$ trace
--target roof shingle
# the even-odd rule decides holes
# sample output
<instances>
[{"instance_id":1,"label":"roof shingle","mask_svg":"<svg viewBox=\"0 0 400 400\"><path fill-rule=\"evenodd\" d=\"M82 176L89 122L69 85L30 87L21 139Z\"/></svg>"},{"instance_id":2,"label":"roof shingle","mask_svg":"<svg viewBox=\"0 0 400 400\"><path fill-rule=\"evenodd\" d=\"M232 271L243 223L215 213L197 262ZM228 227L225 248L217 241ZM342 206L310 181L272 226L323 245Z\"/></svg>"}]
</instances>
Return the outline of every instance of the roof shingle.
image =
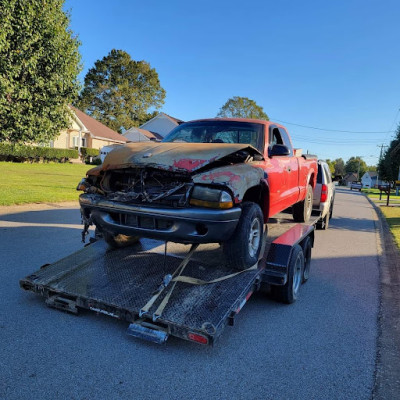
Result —
<instances>
[{"instance_id":1,"label":"roof shingle","mask_svg":"<svg viewBox=\"0 0 400 400\"><path fill-rule=\"evenodd\" d=\"M83 123L88 130L91 135L96 137L113 141L123 143L127 142L127 140L124 136L113 130L109 128L100 122L73 106L70 107L76 115L79 120Z\"/></svg>"}]
</instances>

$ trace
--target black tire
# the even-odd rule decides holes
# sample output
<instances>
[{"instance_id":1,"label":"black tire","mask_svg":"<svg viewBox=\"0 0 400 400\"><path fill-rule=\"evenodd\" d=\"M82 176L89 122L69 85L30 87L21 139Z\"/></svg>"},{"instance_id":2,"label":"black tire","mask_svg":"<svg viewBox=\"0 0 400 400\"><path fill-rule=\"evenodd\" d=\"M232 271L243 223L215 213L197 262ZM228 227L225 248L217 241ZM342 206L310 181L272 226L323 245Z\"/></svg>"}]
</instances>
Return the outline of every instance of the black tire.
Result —
<instances>
[{"instance_id":1,"label":"black tire","mask_svg":"<svg viewBox=\"0 0 400 400\"><path fill-rule=\"evenodd\" d=\"M333 198L330 206L329 215L329 219L331 219L333 214L334 200Z\"/></svg>"},{"instance_id":2,"label":"black tire","mask_svg":"<svg viewBox=\"0 0 400 400\"><path fill-rule=\"evenodd\" d=\"M311 216L313 200L313 190L311 185L308 185L307 190L306 196L304 200L293 205L292 210L294 222L308 222Z\"/></svg>"},{"instance_id":3,"label":"black tire","mask_svg":"<svg viewBox=\"0 0 400 400\"><path fill-rule=\"evenodd\" d=\"M222 243L222 247L228 265L238 270L244 270L256 264L259 258L260 252L262 247L264 222L262 210L256 203L248 202L243 204L241 216L235 231L228 241Z\"/></svg>"},{"instance_id":4,"label":"black tire","mask_svg":"<svg viewBox=\"0 0 400 400\"><path fill-rule=\"evenodd\" d=\"M329 227L329 220L330 222L329 215L329 211L324 217L317 221L316 228L320 230L327 230Z\"/></svg>"},{"instance_id":5,"label":"black tire","mask_svg":"<svg viewBox=\"0 0 400 400\"><path fill-rule=\"evenodd\" d=\"M312 245L312 241L310 237L307 237L303 242L301 246L303 250L304 262L304 264L302 276L302 283L304 283L308 281L310 272L311 262Z\"/></svg>"},{"instance_id":6,"label":"black tire","mask_svg":"<svg viewBox=\"0 0 400 400\"><path fill-rule=\"evenodd\" d=\"M302 247L299 245L295 245L292 250L292 251L288 267L288 275L286 284L282 286L275 285L271 286L271 293L274 299L278 301L283 303L290 304L294 303L297 299L299 295L299 291L301 284L304 266L304 256Z\"/></svg>"},{"instance_id":7,"label":"black tire","mask_svg":"<svg viewBox=\"0 0 400 400\"><path fill-rule=\"evenodd\" d=\"M138 242L140 237L136 236L130 236L122 234L113 234L109 232L103 230L102 235L105 241L109 246L109 247L114 249L119 248L127 247L132 245Z\"/></svg>"}]
</instances>

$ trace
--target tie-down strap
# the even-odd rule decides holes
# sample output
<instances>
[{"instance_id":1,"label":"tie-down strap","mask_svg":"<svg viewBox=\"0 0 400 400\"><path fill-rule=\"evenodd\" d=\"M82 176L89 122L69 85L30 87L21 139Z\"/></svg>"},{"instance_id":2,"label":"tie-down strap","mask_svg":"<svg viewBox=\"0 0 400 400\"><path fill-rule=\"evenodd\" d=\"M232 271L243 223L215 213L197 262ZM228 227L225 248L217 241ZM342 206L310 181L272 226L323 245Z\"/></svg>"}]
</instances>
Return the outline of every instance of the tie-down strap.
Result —
<instances>
[{"instance_id":1,"label":"tie-down strap","mask_svg":"<svg viewBox=\"0 0 400 400\"><path fill-rule=\"evenodd\" d=\"M197 248L199 244L192 244L191 248L188 253L175 271L172 276L170 275L165 276L163 282L147 303L140 311L139 315L140 317L147 313L161 294L167 287L172 280L173 283L166 295L153 315L153 321L156 321L162 314L169 301L177 282L181 282L196 285L205 285L220 282L234 277L245 272L256 270L258 267L258 262L249 268L221 277L208 281L203 280L187 276L181 276L190 259Z\"/></svg>"}]
</instances>

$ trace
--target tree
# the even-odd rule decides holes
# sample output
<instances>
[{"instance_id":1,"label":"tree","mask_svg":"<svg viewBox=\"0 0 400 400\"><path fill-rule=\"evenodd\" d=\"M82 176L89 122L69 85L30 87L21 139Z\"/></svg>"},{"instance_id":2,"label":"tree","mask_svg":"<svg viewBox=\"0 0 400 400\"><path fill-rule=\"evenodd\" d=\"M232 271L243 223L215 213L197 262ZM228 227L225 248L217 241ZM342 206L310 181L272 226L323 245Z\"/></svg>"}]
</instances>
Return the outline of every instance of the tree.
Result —
<instances>
[{"instance_id":1,"label":"tree","mask_svg":"<svg viewBox=\"0 0 400 400\"><path fill-rule=\"evenodd\" d=\"M342 178L345 174L345 164L342 158L338 158L333 161L334 165L334 173L335 177L341 176Z\"/></svg>"},{"instance_id":2,"label":"tree","mask_svg":"<svg viewBox=\"0 0 400 400\"><path fill-rule=\"evenodd\" d=\"M240 118L247 118L256 119L269 120L268 116L263 110L261 106L257 105L255 101L245 97L234 96L233 98L228 99L228 101L221 107L217 117Z\"/></svg>"},{"instance_id":3,"label":"tree","mask_svg":"<svg viewBox=\"0 0 400 400\"><path fill-rule=\"evenodd\" d=\"M326 163L327 163L329 168L332 175L334 175L335 169L335 165L334 161L329 160L331 159L326 159Z\"/></svg>"},{"instance_id":4,"label":"tree","mask_svg":"<svg viewBox=\"0 0 400 400\"><path fill-rule=\"evenodd\" d=\"M76 106L115 131L122 132L134 126L139 126L151 118L149 108L159 109L165 101L165 90L161 87L157 72L146 61L134 61L126 51L112 49L110 53L101 60L96 61L95 66L89 70L84 79L84 88L80 95Z\"/></svg>"},{"instance_id":5,"label":"tree","mask_svg":"<svg viewBox=\"0 0 400 400\"><path fill-rule=\"evenodd\" d=\"M385 152L383 156L380 160L378 166L379 178L391 182L397 181L399 175L400 161L400 125L396 129L395 138L391 142L388 148Z\"/></svg>"},{"instance_id":6,"label":"tree","mask_svg":"<svg viewBox=\"0 0 400 400\"><path fill-rule=\"evenodd\" d=\"M79 84L77 77L80 70L79 42L69 28L69 17L62 9L64 0L1 0L0 6L0 141L19 142L47 142L57 136L61 130L70 126L70 112L68 105L78 96Z\"/></svg>"},{"instance_id":7,"label":"tree","mask_svg":"<svg viewBox=\"0 0 400 400\"><path fill-rule=\"evenodd\" d=\"M357 173L358 175L358 179L360 179L364 174L367 170L367 166L364 160L363 160L359 157L352 157L346 162L345 167L346 174L347 173Z\"/></svg>"}]
</instances>

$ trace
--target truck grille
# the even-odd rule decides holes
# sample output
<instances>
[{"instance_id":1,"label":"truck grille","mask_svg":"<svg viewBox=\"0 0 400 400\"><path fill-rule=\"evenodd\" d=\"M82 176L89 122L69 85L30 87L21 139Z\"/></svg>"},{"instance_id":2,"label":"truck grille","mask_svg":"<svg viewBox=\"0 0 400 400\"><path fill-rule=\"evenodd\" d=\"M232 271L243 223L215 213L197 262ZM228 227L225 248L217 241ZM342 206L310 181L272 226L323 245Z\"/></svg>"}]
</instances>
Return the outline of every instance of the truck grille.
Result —
<instances>
[{"instance_id":1,"label":"truck grille","mask_svg":"<svg viewBox=\"0 0 400 400\"><path fill-rule=\"evenodd\" d=\"M122 213L111 213L110 216L117 224L125 226L147 229L161 231L167 231L171 229L173 225L173 221L169 220L161 219L153 217L143 216L130 215Z\"/></svg>"}]
</instances>

